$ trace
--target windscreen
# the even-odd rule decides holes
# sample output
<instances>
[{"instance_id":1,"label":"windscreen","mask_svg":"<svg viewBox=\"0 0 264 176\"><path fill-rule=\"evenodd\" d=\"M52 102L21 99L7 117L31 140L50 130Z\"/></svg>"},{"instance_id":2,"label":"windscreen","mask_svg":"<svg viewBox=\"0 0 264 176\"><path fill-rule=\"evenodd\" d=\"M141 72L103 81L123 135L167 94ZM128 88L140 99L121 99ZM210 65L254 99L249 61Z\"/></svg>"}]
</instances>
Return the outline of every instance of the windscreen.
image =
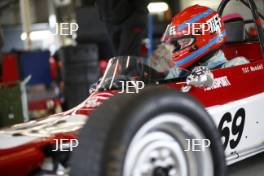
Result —
<instances>
[{"instance_id":1,"label":"windscreen","mask_svg":"<svg viewBox=\"0 0 264 176\"><path fill-rule=\"evenodd\" d=\"M162 71L152 66L150 66L149 61L151 58L146 59L146 58L130 56L122 56L118 57L115 57L109 60L108 65L105 72L103 76L100 80L96 88L96 91L113 90L117 90L122 89L122 86L124 82L131 81L143 81L146 85L156 83L154 82L161 81L171 79L172 79L176 78L174 77L167 78L170 73L171 68L168 64L168 67L164 67ZM165 58L164 61L165 63Z\"/></svg>"}]
</instances>

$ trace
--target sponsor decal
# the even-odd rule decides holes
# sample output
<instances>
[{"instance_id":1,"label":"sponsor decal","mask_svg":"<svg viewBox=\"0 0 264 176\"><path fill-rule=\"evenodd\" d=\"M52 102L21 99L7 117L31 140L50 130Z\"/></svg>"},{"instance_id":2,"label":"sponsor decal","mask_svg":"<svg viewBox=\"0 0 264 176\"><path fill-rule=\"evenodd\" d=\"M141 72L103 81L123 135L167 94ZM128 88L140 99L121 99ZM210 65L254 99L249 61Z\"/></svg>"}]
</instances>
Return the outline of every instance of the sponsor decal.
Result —
<instances>
[{"instance_id":1,"label":"sponsor decal","mask_svg":"<svg viewBox=\"0 0 264 176\"><path fill-rule=\"evenodd\" d=\"M251 66L244 67L243 66L242 71L245 75L247 73L259 71L264 69L264 68L263 64L257 64L259 65Z\"/></svg>"},{"instance_id":2,"label":"sponsor decal","mask_svg":"<svg viewBox=\"0 0 264 176\"><path fill-rule=\"evenodd\" d=\"M205 29L206 24L209 26L210 32L212 33L221 32L221 26L222 28L221 21L221 20L219 16L218 15L218 14L214 16L210 19L209 19L205 25L204 23L204 31Z\"/></svg>"},{"instance_id":3,"label":"sponsor decal","mask_svg":"<svg viewBox=\"0 0 264 176\"><path fill-rule=\"evenodd\" d=\"M206 91L214 90L215 89L227 87L232 85L231 84L230 81L229 81L227 76L222 76L224 77L215 78L213 82L213 85L210 87L203 89Z\"/></svg>"}]
</instances>

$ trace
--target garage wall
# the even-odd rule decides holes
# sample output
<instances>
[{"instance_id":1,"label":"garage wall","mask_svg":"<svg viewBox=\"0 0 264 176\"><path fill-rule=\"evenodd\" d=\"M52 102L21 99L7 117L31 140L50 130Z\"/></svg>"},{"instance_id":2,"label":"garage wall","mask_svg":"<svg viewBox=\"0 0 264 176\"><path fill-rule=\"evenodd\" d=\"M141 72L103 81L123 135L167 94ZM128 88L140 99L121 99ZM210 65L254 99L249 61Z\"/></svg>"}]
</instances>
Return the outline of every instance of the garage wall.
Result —
<instances>
[{"instance_id":1,"label":"garage wall","mask_svg":"<svg viewBox=\"0 0 264 176\"><path fill-rule=\"evenodd\" d=\"M32 23L47 23L49 17L48 4L47 2L52 0L39 1L41 0L30 0L30 9L31 19L30 19ZM1 25L17 25L21 24L21 18L19 2L18 0L16 3L14 3L6 8L5 9L1 9L0 14L0 19Z\"/></svg>"}]
</instances>

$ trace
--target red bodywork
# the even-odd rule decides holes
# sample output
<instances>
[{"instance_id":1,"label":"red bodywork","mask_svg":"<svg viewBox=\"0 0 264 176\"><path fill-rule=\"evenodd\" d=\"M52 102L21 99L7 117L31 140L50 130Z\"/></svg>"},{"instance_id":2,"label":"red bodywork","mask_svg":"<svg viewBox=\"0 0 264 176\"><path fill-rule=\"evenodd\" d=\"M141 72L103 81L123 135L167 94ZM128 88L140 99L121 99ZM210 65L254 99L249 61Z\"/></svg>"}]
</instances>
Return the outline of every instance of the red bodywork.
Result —
<instances>
[{"instance_id":1,"label":"red bodywork","mask_svg":"<svg viewBox=\"0 0 264 176\"><path fill-rule=\"evenodd\" d=\"M264 68L257 71L246 73L244 72L244 68L249 67L264 67L264 59L261 54L261 50L258 42L251 42L253 43L237 44L229 44L223 49L227 57L230 59L237 56L246 56L252 63L244 65L229 68L213 70L214 76L216 78L226 76L231 84L231 86L229 86L211 90L207 90L196 88L192 88L189 94L195 97L206 107L225 104L229 102L254 95L259 93L264 92ZM34 141L18 147L2 150L0 150L0 167L1 175L9 176L22 176L27 175L38 168L39 168L45 157L42 150L46 146L54 144L54 139L71 139L76 137L76 132L64 134L64 133L45 138L44 137ZM60 115L70 115L81 114L89 116L89 114L95 109L84 102L77 107ZM91 95L86 101L94 97L100 97L95 99L95 101L100 103L104 100L118 93L116 92L102 92ZM164 86L177 89L181 88L184 83L168 83L160 86Z\"/></svg>"}]
</instances>

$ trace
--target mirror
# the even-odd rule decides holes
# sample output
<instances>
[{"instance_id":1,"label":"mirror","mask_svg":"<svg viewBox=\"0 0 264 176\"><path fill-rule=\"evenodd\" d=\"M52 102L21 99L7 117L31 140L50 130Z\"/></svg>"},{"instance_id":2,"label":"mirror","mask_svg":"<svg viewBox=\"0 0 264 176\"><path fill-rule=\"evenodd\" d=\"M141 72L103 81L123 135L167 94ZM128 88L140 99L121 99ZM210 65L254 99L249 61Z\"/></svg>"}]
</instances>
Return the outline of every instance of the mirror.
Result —
<instances>
[{"instance_id":1,"label":"mirror","mask_svg":"<svg viewBox=\"0 0 264 176\"><path fill-rule=\"evenodd\" d=\"M204 88L211 87L213 85L214 77L213 72L212 74L211 70L204 66L198 66L194 68L189 76L187 76L186 81L186 85L188 86L184 86L182 89L183 92L187 92L189 91L191 87L195 87Z\"/></svg>"}]
</instances>

